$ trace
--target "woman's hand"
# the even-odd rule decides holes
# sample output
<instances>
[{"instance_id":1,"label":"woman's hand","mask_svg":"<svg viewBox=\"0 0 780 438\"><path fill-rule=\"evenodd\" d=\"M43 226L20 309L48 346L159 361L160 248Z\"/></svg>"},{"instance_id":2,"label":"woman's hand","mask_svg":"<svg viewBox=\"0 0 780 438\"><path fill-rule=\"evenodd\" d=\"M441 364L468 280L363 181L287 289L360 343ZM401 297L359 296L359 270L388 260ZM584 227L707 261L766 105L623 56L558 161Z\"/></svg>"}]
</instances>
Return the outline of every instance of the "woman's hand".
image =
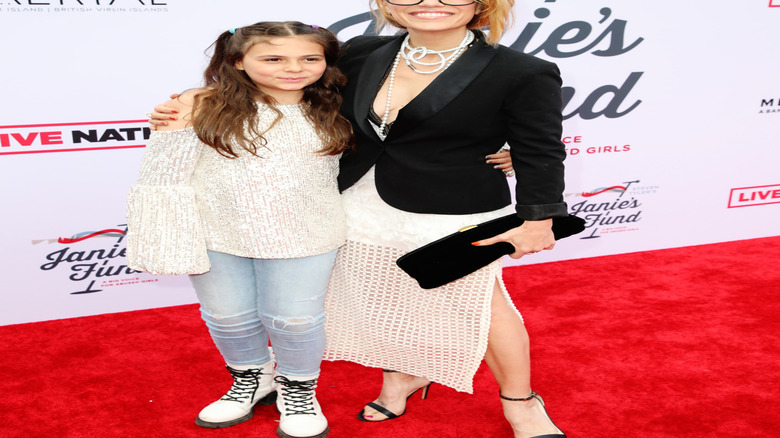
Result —
<instances>
[{"instance_id":1,"label":"woman's hand","mask_svg":"<svg viewBox=\"0 0 780 438\"><path fill-rule=\"evenodd\" d=\"M495 169L499 169L504 172L505 176L510 177L515 175L511 159L510 153L508 147L504 147L494 154L486 155L486 164L492 164Z\"/></svg>"},{"instance_id":2,"label":"woman's hand","mask_svg":"<svg viewBox=\"0 0 780 438\"><path fill-rule=\"evenodd\" d=\"M491 238L472 243L474 246L485 246L497 243L503 241L511 243L516 251L509 256L516 259L525 255L534 253L544 250L551 250L555 245L555 239L552 230L552 219L545 219L536 221L525 221L521 226L511 229L506 232Z\"/></svg>"},{"instance_id":3,"label":"woman's hand","mask_svg":"<svg viewBox=\"0 0 780 438\"><path fill-rule=\"evenodd\" d=\"M153 113L148 113L150 126L150 130L157 130L159 126L168 126L168 122L178 120L177 114L179 113L177 106L174 101L181 95L179 94L171 94L171 100L162 104L155 106Z\"/></svg>"}]
</instances>

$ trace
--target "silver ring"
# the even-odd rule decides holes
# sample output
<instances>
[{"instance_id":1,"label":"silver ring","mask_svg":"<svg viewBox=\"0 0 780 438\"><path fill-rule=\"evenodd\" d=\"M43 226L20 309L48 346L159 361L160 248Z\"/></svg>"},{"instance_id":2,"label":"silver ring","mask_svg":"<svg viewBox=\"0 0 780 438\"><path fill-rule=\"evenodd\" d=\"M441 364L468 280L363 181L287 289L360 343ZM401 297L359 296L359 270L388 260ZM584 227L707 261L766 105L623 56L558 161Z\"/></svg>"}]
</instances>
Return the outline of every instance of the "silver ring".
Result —
<instances>
[{"instance_id":1,"label":"silver ring","mask_svg":"<svg viewBox=\"0 0 780 438\"><path fill-rule=\"evenodd\" d=\"M144 114L148 117L147 118L151 119L152 117L152 113L148 112L147 112Z\"/></svg>"},{"instance_id":2,"label":"silver ring","mask_svg":"<svg viewBox=\"0 0 780 438\"><path fill-rule=\"evenodd\" d=\"M515 174L516 174L514 170L510 170L510 171L505 172L505 176L510 177L515 176Z\"/></svg>"}]
</instances>

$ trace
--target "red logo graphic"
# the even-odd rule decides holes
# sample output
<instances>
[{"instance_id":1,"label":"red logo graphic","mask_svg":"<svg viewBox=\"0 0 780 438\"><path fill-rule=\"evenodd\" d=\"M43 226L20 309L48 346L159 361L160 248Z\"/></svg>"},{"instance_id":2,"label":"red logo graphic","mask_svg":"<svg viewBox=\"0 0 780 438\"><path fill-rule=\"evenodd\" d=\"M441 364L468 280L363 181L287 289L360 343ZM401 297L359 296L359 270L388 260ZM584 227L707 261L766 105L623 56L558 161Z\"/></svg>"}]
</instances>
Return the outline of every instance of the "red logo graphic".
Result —
<instances>
[{"instance_id":1,"label":"red logo graphic","mask_svg":"<svg viewBox=\"0 0 780 438\"><path fill-rule=\"evenodd\" d=\"M769 185L765 186L760 186L739 188L735 188L731 190L728 208L733 208L772 204L780 203L780 185Z\"/></svg>"},{"instance_id":2,"label":"red logo graphic","mask_svg":"<svg viewBox=\"0 0 780 438\"><path fill-rule=\"evenodd\" d=\"M122 236L126 234L126 230L114 229L106 229L101 231L91 232L87 232L81 233L71 238L66 238L60 237L57 243L68 244L79 242L90 238L99 236L104 235L108 235L113 237L118 236Z\"/></svg>"},{"instance_id":3,"label":"red logo graphic","mask_svg":"<svg viewBox=\"0 0 780 438\"><path fill-rule=\"evenodd\" d=\"M623 193L627 190L627 186L622 186L616 185L616 186L601 188L594 190L590 192L584 192L580 195L583 197L592 197L610 191L619 193Z\"/></svg>"},{"instance_id":4,"label":"red logo graphic","mask_svg":"<svg viewBox=\"0 0 780 438\"><path fill-rule=\"evenodd\" d=\"M780 7L780 0L770 0L769 3L769 7Z\"/></svg>"},{"instance_id":5,"label":"red logo graphic","mask_svg":"<svg viewBox=\"0 0 780 438\"><path fill-rule=\"evenodd\" d=\"M128 120L126 121L109 121L21 125L0 126L0 155L60 152L134 148L140 148L145 146L145 140L149 138L150 132L147 120Z\"/></svg>"}]
</instances>

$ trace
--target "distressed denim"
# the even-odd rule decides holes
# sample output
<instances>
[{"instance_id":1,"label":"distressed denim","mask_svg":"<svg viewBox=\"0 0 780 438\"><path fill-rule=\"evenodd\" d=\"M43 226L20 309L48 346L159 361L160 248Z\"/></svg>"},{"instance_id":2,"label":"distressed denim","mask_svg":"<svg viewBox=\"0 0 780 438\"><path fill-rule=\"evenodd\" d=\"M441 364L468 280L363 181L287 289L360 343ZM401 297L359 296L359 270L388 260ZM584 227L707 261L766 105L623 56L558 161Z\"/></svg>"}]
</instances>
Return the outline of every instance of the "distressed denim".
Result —
<instances>
[{"instance_id":1,"label":"distressed denim","mask_svg":"<svg viewBox=\"0 0 780 438\"><path fill-rule=\"evenodd\" d=\"M253 259L212 251L207 252L212 268L209 272L190 277L200 303L201 315L207 326L214 342L226 362L233 365L261 365L271 360L268 348L269 337L277 363L277 371L290 376L311 376L319 373L325 345L323 302L336 254L334 250L328 253L309 257L286 259Z\"/></svg>"}]
</instances>

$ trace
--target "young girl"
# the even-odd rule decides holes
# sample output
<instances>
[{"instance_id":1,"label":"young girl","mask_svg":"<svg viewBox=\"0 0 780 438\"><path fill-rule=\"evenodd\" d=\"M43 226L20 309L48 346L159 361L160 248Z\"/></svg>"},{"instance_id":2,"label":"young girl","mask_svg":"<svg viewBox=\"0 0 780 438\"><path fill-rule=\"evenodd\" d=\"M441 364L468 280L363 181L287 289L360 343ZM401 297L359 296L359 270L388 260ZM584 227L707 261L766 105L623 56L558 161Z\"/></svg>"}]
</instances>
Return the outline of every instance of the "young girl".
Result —
<instances>
[{"instance_id":1,"label":"young girl","mask_svg":"<svg viewBox=\"0 0 780 438\"><path fill-rule=\"evenodd\" d=\"M251 419L255 403L272 404L275 398L281 417L277 432L280 437L326 437L329 429L315 395L325 343L323 301L337 249L345 240L345 220L336 180L340 156L353 140L350 124L339 113L341 98L337 92L346 80L336 67L339 47L335 35L324 29L295 22L263 22L222 33L214 44L214 54L204 74L206 87L186 93L167 103L179 116L154 132L148 142L137 181L129 193L127 258L132 268L159 274L198 274L191 277L201 308L202 317L235 382L225 396L201 410L195 423L208 428L226 427ZM269 337L276 360L267 349Z\"/></svg>"}]
</instances>

